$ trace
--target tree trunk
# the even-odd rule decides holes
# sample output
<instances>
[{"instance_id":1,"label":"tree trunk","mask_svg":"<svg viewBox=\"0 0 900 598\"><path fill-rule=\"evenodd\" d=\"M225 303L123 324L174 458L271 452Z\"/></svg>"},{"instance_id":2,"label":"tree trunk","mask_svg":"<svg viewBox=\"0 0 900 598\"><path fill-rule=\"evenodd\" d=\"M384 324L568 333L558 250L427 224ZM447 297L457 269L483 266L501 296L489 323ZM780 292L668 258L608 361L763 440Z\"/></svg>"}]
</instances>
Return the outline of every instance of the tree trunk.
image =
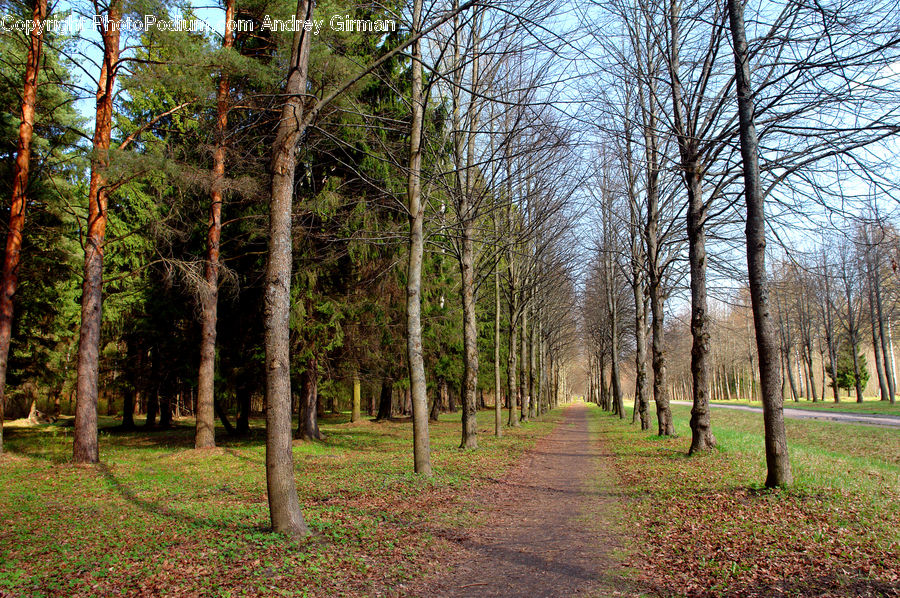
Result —
<instances>
[{"instance_id":1,"label":"tree trunk","mask_svg":"<svg viewBox=\"0 0 900 598\"><path fill-rule=\"evenodd\" d=\"M435 393L432 393L433 398L430 399L429 420L434 422L438 422L440 413L441 401L441 396L439 391L435 397Z\"/></svg>"},{"instance_id":2,"label":"tree trunk","mask_svg":"<svg viewBox=\"0 0 900 598\"><path fill-rule=\"evenodd\" d=\"M429 436L427 394L422 343L421 308L421 276L424 247L424 204L421 197L422 134L425 103L423 90L421 42L417 39L411 46L412 63L410 152L408 186L408 203L410 227L409 238L409 256L407 284L407 359L412 398L414 471L426 476L432 476ZM411 35L415 36L421 31L422 9L422 0L414 0Z\"/></svg>"},{"instance_id":3,"label":"tree trunk","mask_svg":"<svg viewBox=\"0 0 900 598\"><path fill-rule=\"evenodd\" d=\"M814 403L818 401L818 393L815 384L813 363L812 342L811 341L805 345L805 351L804 356L808 378L808 386L812 399Z\"/></svg>"},{"instance_id":4,"label":"tree trunk","mask_svg":"<svg viewBox=\"0 0 900 598\"><path fill-rule=\"evenodd\" d=\"M385 376L382 381L382 385L379 400L378 412L376 417L376 421L390 420L392 408L393 380Z\"/></svg>"},{"instance_id":5,"label":"tree trunk","mask_svg":"<svg viewBox=\"0 0 900 598\"><path fill-rule=\"evenodd\" d=\"M600 405L603 410L608 411L610 410L610 404L608 388L606 380L605 365L605 352L601 352L599 362L599 367Z\"/></svg>"},{"instance_id":6,"label":"tree trunk","mask_svg":"<svg viewBox=\"0 0 900 598\"><path fill-rule=\"evenodd\" d=\"M636 373L635 378L635 408L637 412L634 416L640 416L641 430L650 430L650 416L648 407L647 378L647 331L646 327L647 305L644 295L644 286L640 279L639 264L633 264L633 276L637 277L637 283L633 285L633 290L635 305L635 339L636 343L635 360Z\"/></svg>"},{"instance_id":7,"label":"tree trunk","mask_svg":"<svg viewBox=\"0 0 900 598\"><path fill-rule=\"evenodd\" d=\"M112 0L100 27L103 44L103 59L96 96L95 128L92 145L90 182L89 187L87 233L85 243L84 277L81 304L81 324L77 364L76 405L73 452L74 463L95 463L99 461L99 451L97 435L97 417L100 334L102 319L102 290L103 262L108 196L106 170L109 165L109 151L111 135L114 87L118 64L122 0Z\"/></svg>"},{"instance_id":8,"label":"tree trunk","mask_svg":"<svg viewBox=\"0 0 900 598\"><path fill-rule=\"evenodd\" d=\"M707 210L702 197L700 166L695 162L688 162L685 171L685 177L688 189L688 209L687 213L689 248L691 303L691 328L692 338L691 361L692 387L692 405L690 425L692 432L692 438L689 454L708 450L714 447L716 443L710 424L709 391L709 356L710 346L709 319L707 311L705 227L707 215Z\"/></svg>"},{"instance_id":9,"label":"tree trunk","mask_svg":"<svg viewBox=\"0 0 900 598\"><path fill-rule=\"evenodd\" d=\"M546 360L546 350L543 329L544 321L542 308L541 312L542 316L539 320L538 333L538 369L540 373L538 391L541 409L540 414L542 415L549 410L549 399L547 395L547 382L549 375Z\"/></svg>"},{"instance_id":10,"label":"tree trunk","mask_svg":"<svg viewBox=\"0 0 900 598\"><path fill-rule=\"evenodd\" d=\"M215 146L213 157L212 183L210 189L210 209L204 277L204 283L201 287L201 319L200 364L198 378L195 449L215 447L214 426L214 391L219 258L222 221L221 217L225 168L225 147L229 101L229 81L224 69L220 75L216 94L217 108L217 119L215 131ZM234 43L233 29L235 0L225 0L225 25L223 48L232 48Z\"/></svg>"},{"instance_id":11,"label":"tree trunk","mask_svg":"<svg viewBox=\"0 0 900 598\"><path fill-rule=\"evenodd\" d=\"M892 357L889 347L889 343L885 329L885 319L883 309L883 303L881 291L880 271L881 261L876 249L873 261L873 270L871 279L874 289L876 309L876 317L878 324L878 329L884 366L885 375L888 388L888 395L889 401L893 404L895 400L894 396L896 391Z\"/></svg>"},{"instance_id":12,"label":"tree trunk","mask_svg":"<svg viewBox=\"0 0 900 598\"><path fill-rule=\"evenodd\" d=\"M291 536L305 536L310 533L300 509L294 476L291 442L290 320L290 292L292 261L292 242L291 215L296 163L295 152L304 132L300 125L303 118L311 34L302 28L293 35L291 58L281 113L272 150L268 259L265 281L266 394L267 398L266 421L266 464L268 500L273 531ZM296 19L310 21L313 11L313 0L298 0Z\"/></svg>"},{"instance_id":13,"label":"tree trunk","mask_svg":"<svg viewBox=\"0 0 900 598\"><path fill-rule=\"evenodd\" d=\"M35 0L23 86L22 115L19 128L16 157L13 172L13 184L9 222L0 288L0 455L3 451L3 432L6 379L13 318L13 301L17 288L21 246L24 227L31 154L31 143L34 131L36 95L44 28L43 24L47 14L47 0Z\"/></svg>"},{"instance_id":14,"label":"tree trunk","mask_svg":"<svg viewBox=\"0 0 900 598\"><path fill-rule=\"evenodd\" d=\"M538 415L536 407L538 402L538 398L535 394L535 379L538 374L536 370L535 356L535 332L537 325L537 317L532 307L532 319L529 327L528 348L528 357L529 369L528 385L529 407L529 417L533 418Z\"/></svg>"},{"instance_id":15,"label":"tree trunk","mask_svg":"<svg viewBox=\"0 0 900 598\"><path fill-rule=\"evenodd\" d=\"M500 345L501 340L500 293L500 284L499 261L495 264L494 279L495 300L494 309L494 377L495 399L494 412L495 410L495 436L499 439L502 435L502 417L501 384ZM497 233L497 225L495 219L494 223L495 229L495 233Z\"/></svg>"},{"instance_id":16,"label":"tree trunk","mask_svg":"<svg viewBox=\"0 0 900 598\"><path fill-rule=\"evenodd\" d=\"M227 413L221 404L218 400L214 400L214 411L217 416L221 422L225 430L227 435L231 436L235 434L235 430L229 421Z\"/></svg>"},{"instance_id":17,"label":"tree trunk","mask_svg":"<svg viewBox=\"0 0 900 598\"><path fill-rule=\"evenodd\" d=\"M135 428L134 420L135 390L133 384L124 390L123 407L122 428L126 430L130 430Z\"/></svg>"},{"instance_id":18,"label":"tree trunk","mask_svg":"<svg viewBox=\"0 0 900 598\"><path fill-rule=\"evenodd\" d=\"M874 266L871 254L872 250L871 245L867 243L865 250L866 256L867 274L868 282L867 286L869 298L869 308L874 357L879 386L881 400L887 401L890 395L890 391L883 359L882 344L879 338L879 333L877 309L875 297Z\"/></svg>"},{"instance_id":19,"label":"tree trunk","mask_svg":"<svg viewBox=\"0 0 900 598\"><path fill-rule=\"evenodd\" d=\"M851 333L850 338L855 380L856 402L861 404L864 400L863 388L861 382L861 374L858 353L858 344L855 333Z\"/></svg>"},{"instance_id":20,"label":"tree trunk","mask_svg":"<svg viewBox=\"0 0 900 598\"><path fill-rule=\"evenodd\" d=\"M151 428L156 426L156 422L159 409L159 386L157 385L153 392L149 393L144 427Z\"/></svg>"},{"instance_id":21,"label":"tree trunk","mask_svg":"<svg viewBox=\"0 0 900 598\"><path fill-rule=\"evenodd\" d=\"M462 416L462 427L460 448L469 449L478 449L477 434L477 411L476 396L479 364L478 359L476 302L474 292L475 287L474 272L474 236L473 223L467 221L462 227L463 235L460 260L461 278L462 283L460 288L463 310L463 342L464 348L463 363L464 367L461 388Z\"/></svg>"},{"instance_id":22,"label":"tree trunk","mask_svg":"<svg viewBox=\"0 0 900 598\"><path fill-rule=\"evenodd\" d=\"M163 429L170 428L172 423L173 401L173 390L166 380L161 387L161 391L159 395L159 421L158 426Z\"/></svg>"},{"instance_id":23,"label":"tree trunk","mask_svg":"<svg viewBox=\"0 0 900 598\"><path fill-rule=\"evenodd\" d=\"M662 291L662 274L659 256L660 251L658 234L659 220L657 178L658 180L658 165L652 158L655 154L652 150L655 146L650 140L647 145L651 148L651 157L649 164L647 195L648 209L645 230L645 241L647 245L647 253L649 277L649 296L651 316L651 345L653 376L653 392L656 408L659 436L674 435L675 431L670 408L666 375L666 363L664 337L664 317ZM646 138L652 137L652 133L645 133Z\"/></svg>"},{"instance_id":24,"label":"tree trunk","mask_svg":"<svg viewBox=\"0 0 900 598\"><path fill-rule=\"evenodd\" d=\"M353 376L353 390L351 414L350 422L358 422L361 418L361 387L359 375L356 371Z\"/></svg>"},{"instance_id":25,"label":"tree trunk","mask_svg":"<svg viewBox=\"0 0 900 598\"><path fill-rule=\"evenodd\" d=\"M658 424L658 435L663 436L675 435L675 431L670 408L666 376L666 360L664 346L664 318L662 301L660 296L659 281L657 277L651 277L650 292L650 302L652 318L651 327L652 336L651 345L652 350L653 382L653 392L655 401Z\"/></svg>"},{"instance_id":26,"label":"tree trunk","mask_svg":"<svg viewBox=\"0 0 900 598\"><path fill-rule=\"evenodd\" d=\"M613 283L615 276L614 266L608 258L608 268L607 301L610 320L610 338L611 384L613 407L614 412L620 419L624 418L624 408L621 387L619 366L618 325L618 305L614 294Z\"/></svg>"},{"instance_id":27,"label":"tree trunk","mask_svg":"<svg viewBox=\"0 0 900 598\"><path fill-rule=\"evenodd\" d=\"M826 343L828 348L830 370L832 377L832 386L834 403L840 403L839 388L836 382L837 352L836 341L834 333L834 320L832 310L831 296L830 275L828 263L823 250L823 267L822 278L824 282L825 300L824 306Z\"/></svg>"},{"instance_id":28,"label":"tree trunk","mask_svg":"<svg viewBox=\"0 0 900 598\"><path fill-rule=\"evenodd\" d=\"M235 434L245 436L250 434L250 427L249 422L251 407L251 398L252 394L249 385L243 382L238 384L235 390L235 394L238 405L238 417L237 415Z\"/></svg>"},{"instance_id":29,"label":"tree trunk","mask_svg":"<svg viewBox=\"0 0 900 598\"><path fill-rule=\"evenodd\" d=\"M755 126L747 40L744 29L743 6L740 0L727 0L734 50L741 146L747 208L746 228L748 271L757 342L764 424L767 470L766 487L788 486L792 481L783 416L783 397L779 394L780 376L776 340L769 310L765 263L765 229L764 200L761 187L758 158L758 141Z\"/></svg>"},{"instance_id":30,"label":"tree trunk","mask_svg":"<svg viewBox=\"0 0 900 598\"><path fill-rule=\"evenodd\" d=\"M519 388L517 382L517 371L518 367L517 350L517 339L518 327L515 323L515 319L516 301L510 301L509 312L508 339L507 374L507 393L509 405L509 415L507 425L515 427L519 426L519 419L516 412L518 403L518 396Z\"/></svg>"},{"instance_id":31,"label":"tree trunk","mask_svg":"<svg viewBox=\"0 0 900 598\"><path fill-rule=\"evenodd\" d=\"M528 421L530 396L528 396L527 381L528 376L527 343L528 308L526 302L522 309L521 318L521 323L519 333L519 357L520 367L519 386L520 408L520 417L521 421Z\"/></svg>"},{"instance_id":32,"label":"tree trunk","mask_svg":"<svg viewBox=\"0 0 900 598\"><path fill-rule=\"evenodd\" d=\"M322 436L318 424L318 406L317 381L318 377L317 362L313 357L308 363L301 376L301 383L297 432L296 437L302 440L321 440Z\"/></svg>"}]
</instances>

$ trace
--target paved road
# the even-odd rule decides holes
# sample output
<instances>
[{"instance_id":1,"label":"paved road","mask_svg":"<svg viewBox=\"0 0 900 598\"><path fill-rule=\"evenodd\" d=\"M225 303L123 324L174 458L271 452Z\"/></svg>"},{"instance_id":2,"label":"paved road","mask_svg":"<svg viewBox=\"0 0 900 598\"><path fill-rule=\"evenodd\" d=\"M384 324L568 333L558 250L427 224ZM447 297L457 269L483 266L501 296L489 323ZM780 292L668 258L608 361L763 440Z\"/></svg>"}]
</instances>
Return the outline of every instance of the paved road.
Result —
<instances>
[{"instance_id":1,"label":"paved road","mask_svg":"<svg viewBox=\"0 0 900 598\"><path fill-rule=\"evenodd\" d=\"M874 426L896 428L900 429L900 416L873 414L861 414L842 412L834 412L789 408L784 408L784 417L790 419L808 419L850 423ZM717 408L732 409L762 413L762 408L743 405L732 405L713 403L710 407ZM674 404L685 405L692 405L686 401L670 401Z\"/></svg>"}]
</instances>

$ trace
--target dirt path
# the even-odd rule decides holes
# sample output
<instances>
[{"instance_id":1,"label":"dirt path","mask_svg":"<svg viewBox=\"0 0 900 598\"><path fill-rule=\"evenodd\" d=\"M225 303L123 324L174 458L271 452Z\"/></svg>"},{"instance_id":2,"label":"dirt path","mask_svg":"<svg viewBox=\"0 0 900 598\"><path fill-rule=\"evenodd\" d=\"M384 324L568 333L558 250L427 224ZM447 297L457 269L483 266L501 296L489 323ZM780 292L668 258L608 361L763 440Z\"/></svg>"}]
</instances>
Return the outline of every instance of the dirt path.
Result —
<instances>
[{"instance_id":1,"label":"dirt path","mask_svg":"<svg viewBox=\"0 0 900 598\"><path fill-rule=\"evenodd\" d=\"M550 435L540 440L504 480L492 485L477 498L478 506L488 511L488 525L475 528L465 536L453 538L459 548L448 565L449 573L438 574L412 590L409 595L452 598L473 597L570 597L588 595L606 596L623 595L620 583L610 574L618 564L610 557L617 540L615 533L601 525L603 508L611 504L610 491L596 477L597 467L602 465L588 431L588 407L581 402L567 408L564 419Z\"/></svg>"},{"instance_id":2,"label":"dirt path","mask_svg":"<svg viewBox=\"0 0 900 598\"><path fill-rule=\"evenodd\" d=\"M900 428L900 417L880 414L860 414L844 412L832 412L800 409L784 407L784 417L790 419L810 419L867 425L872 426ZM745 405L728 405L716 403L710 403L711 407L755 412L762 413L762 408ZM674 404L685 405L692 405L686 401L670 401Z\"/></svg>"}]
</instances>

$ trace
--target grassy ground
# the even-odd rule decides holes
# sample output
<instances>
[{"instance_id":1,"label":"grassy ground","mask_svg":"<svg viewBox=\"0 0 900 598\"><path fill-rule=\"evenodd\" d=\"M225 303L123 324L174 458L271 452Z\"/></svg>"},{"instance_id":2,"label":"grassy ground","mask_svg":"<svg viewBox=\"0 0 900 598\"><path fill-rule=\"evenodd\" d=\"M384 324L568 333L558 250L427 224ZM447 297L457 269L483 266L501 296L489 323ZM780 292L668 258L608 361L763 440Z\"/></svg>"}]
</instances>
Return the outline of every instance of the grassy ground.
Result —
<instances>
[{"instance_id":1,"label":"grassy ground","mask_svg":"<svg viewBox=\"0 0 900 598\"><path fill-rule=\"evenodd\" d=\"M102 465L93 468L70 465L71 428L61 425L6 428L6 455L0 458L0 515L8 523L0 528L0 597L85 596L394 596L402 593L405 581L433 570L439 552L450 548L441 535L474 522L464 491L490 477L500 476L537 438L551 431L558 412L506 434L500 441L491 436L493 412L479 413L480 451L459 451L459 416L442 416L442 422L431 427L434 480L422 480L411 474L411 424L404 422L349 424L345 415L324 420L325 443L295 443L296 478L305 516L317 534L311 542L291 542L268 531L262 430L246 441L226 440L213 452L192 451L193 431L188 421L168 431L118 433L108 419L100 435Z\"/></svg>"},{"instance_id":2,"label":"grassy ground","mask_svg":"<svg viewBox=\"0 0 900 598\"><path fill-rule=\"evenodd\" d=\"M626 525L635 532L634 552L629 562L652 594L701 596L900 596L900 431L817 421L787 420L787 427L795 484L790 490L770 491L761 487L765 474L761 415L720 409L713 412L714 429L720 448L707 454L691 457L685 455L690 443L689 406L677 406L673 408L679 437L664 439L606 416L600 422L601 443L611 454L606 458L618 474L624 497Z\"/></svg>"},{"instance_id":3,"label":"grassy ground","mask_svg":"<svg viewBox=\"0 0 900 598\"><path fill-rule=\"evenodd\" d=\"M786 400L784 404L785 408L843 412L861 414L881 414L892 415L900 417L900 400L893 405L888 401L883 401L873 398L866 398L863 403L858 403L852 398L841 397L841 403L833 403L833 398L830 394L827 400L814 403L805 399L798 401ZM712 401L713 403L734 405L738 404L761 408L761 402L740 399L729 401Z\"/></svg>"}]
</instances>

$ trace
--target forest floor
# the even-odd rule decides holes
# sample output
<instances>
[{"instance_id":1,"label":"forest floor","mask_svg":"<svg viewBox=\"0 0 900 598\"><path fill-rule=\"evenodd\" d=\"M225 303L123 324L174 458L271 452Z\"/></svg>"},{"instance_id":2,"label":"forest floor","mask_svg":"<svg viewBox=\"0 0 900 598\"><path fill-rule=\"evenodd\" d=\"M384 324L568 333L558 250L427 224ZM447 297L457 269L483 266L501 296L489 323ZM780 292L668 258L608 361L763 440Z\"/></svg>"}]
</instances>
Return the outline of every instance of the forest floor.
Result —
<instances>
[{"instance_id":1,"label":"forest floor","mask_svg":"<svg viewBox=\"0 0 900 598\"><path fill-rule=\"evenodd\" d=\"M435 477L426 480L412 474L411 425L406 421L348 423L346 414L328 416L321 421L325 442L294 442L296 477L303 512L315 536L299 543L269 532L265 477L263 420L254 421L254 435L245 439L218 438L221 447L210 451L193 451L193 422L186 420L167 430L120 431L113 418L101 418L99 466L72 466L71 419L36 427L13 421L5 430L6 453L0 457L0 548L0 598L132 596L137 597L228 597L241 596L366 597L407 595L406 586L437 570L476 517L470 495L504 477L537 440L549 434L562 416L559 410L493 438L493 412L479 412L479 451L459 451L460 414L444 414L430 429Z\"/></svg>"},{"instance_id":2,"label":"forest floor","mask_svg":"<svg viewBox=\"0 0 900 598\"><path fill-rule=\"evenodd\" d=\"M810 597L900 597L900 430L808 420L788 420L786 424L794 483L789 489L764 489L765 470L761 414L717 409L712 414L713 431L719 441L717 450L688 457L690 407L675 405L673 411L678 436L663 438L638 428L609 415L600 419L600 444L612 448L611 467L617 474L624 500L628 500L624 528L632 531L634 550L624 563L638 571L637 580L649 595L755 597L781 596Z\"/></svg>"},{"instance_id":3,"label":"forest floor","mask_svg":"<svg viewBox=\"0 0 900 598\"><path fill-rule=\"evenodd\" d=\"M262 421L249 439L221 439L220 449L193 451L191 422L185 421L168 430L123 432L103 419L100 466L80 467L71 465L71 421L39 426L10 425L5 434L7 452L0 461L0 549L0 597L174 597L295 596L300 597L539 596L844 597L900 597L900 430L808 420L786 421L795 484L787 490L766 490L761 417L757 413L716 409L712 417L719 448L689 458L689 406L673 407L677 437L662 438L589 405L575 404L493 438L492 411L479 412L479 451L459 451L459 413L431 426L433 479L411 475L411 435L408 421L348 423L344 413L323 419L324 442L293 444L298 492L314 538L298 543L268 532Z\"/></svg>"},{"instance_id":4,"label":"forest floor","mask_svg":"<svg viewBox=\"0 0 900 598\"><path fill-rule=\"evenodd\" d=\"M622 539L614 524L617 495L612 473L600 454L589 425L600 412L583 403L578 403L566 408L565 418L550 435L539 440L537 444L507 476L484 488L473 499L483 516L481 523L455 538L458 547L446 562L446 568L411 589L409 595L445 598L485 598L526 596L530 598L587 596L617 596L634 594L621 569L620 556Z\"/></svg>"}]
</instances>

